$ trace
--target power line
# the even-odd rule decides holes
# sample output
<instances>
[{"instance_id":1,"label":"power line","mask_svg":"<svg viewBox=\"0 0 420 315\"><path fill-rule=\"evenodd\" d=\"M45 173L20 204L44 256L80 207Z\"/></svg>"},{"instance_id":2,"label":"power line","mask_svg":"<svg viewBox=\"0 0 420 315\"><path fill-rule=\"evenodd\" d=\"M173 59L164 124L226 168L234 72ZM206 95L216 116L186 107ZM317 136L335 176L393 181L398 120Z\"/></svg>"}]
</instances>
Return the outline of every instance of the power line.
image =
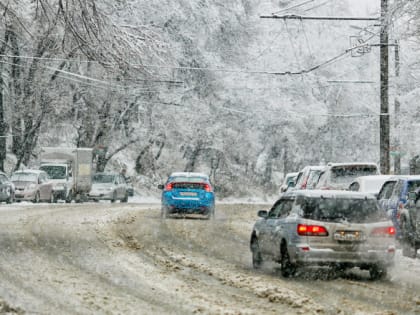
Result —
<instances>
[{"instance_id":1,"label":"power line","mask_svg":"<svg viewBox=\"0 0 420 315\"><path fill-rule=\"evenodd\" d=\"M101 80L87 76L63 70L56 68L45 66L41 66L42 68L53 71L61 73L56 76L59 78L76 82L86 85L101 89L125 90L130 86L124 85L119 85L112 82ZM0 61L0 63L19 67L24 69L24 66L16 63L12 63L5 61ZM149 90L148 91L149 87L145 88L142 88L142 93L157 93L158 91ZM181 84L184 82L169 80L175 84ZM92 81L103 85L95 84L88 81ZM140 88L136 87L136 92L139 92ZM157 81L160 82L166 82L162 80Z\"/></svg>"},{"instance_id":2,"label":"power line","mask_svg":"<svg viewBox=\"0 0 420 315\"><path fill-rule=\"evenodd\" d=\"M364 45L360 45L347 49L338 55L318 64L307 69L303 69L299 71L280 71L258 70L251 70L235 69L221 68L199 67L177 66L168 66L148 64L149 65L135 64L129 64L135 66L140 66L146 68L166 69L177 70L204 71L220 72L233 73L252 74L271 75L299 75L306 74L334 62L343 56L355 49L362 47ZM80 62L80 60L70 59L43 58L31 56L9 55L4 54L0 54L0 57L19 58L26 59L30 59L51 60L55 61L62 60L60 61Z\"/></svg>"},{"instance_id":3,"label":"power line","mask_svg":"<svg viewBox=\"0 0 420 315\"><path fill-rule=\"evenodd\" d=\"M390 115L387 113L363 113L341 114L325 114L309 113L307 112L304 114L292 111L283 110L285 109L279 110L268 110L268 109L256 111L251 111L253 112L233 108L224 106L219 109L234 112L242 114L250 115L251 116L256 114L254 113L265 113L269 112L278 113L283 113L300 117L326 117L349 118L372 118L372 117L376 118L381 116Z\"/></svg>"},{"instance_id":4,"label":"power line","mask_svg":"<svg viewBox=\"0 0 420 315\"><path fill-rule=\"evenodd\" d=\"M353 21L376 21L380 20L380 18L372 17L350 17L340 16L342 17L334 16L307 16L291 14L285 15L281 15L283 16L272 14L274 15L261 15L260 18L281 19L286 19L307 20L338 20L340 21L344 20Z\"/></svg>"}]
</instances>

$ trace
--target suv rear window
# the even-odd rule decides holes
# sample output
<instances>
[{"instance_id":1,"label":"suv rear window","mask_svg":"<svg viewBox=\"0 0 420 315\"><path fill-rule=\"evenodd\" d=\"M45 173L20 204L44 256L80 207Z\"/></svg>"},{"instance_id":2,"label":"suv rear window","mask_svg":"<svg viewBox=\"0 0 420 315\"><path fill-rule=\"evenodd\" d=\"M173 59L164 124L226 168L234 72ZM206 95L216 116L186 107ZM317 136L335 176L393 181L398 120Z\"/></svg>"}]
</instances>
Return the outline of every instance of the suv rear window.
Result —
<instances>
[{"instance_id":1,"label":"suv rear window","mask_svg":"<svg viewBox=\"0 0 420 315\"><path fill-rule=\"evenodd\" d=\"M381 211L375 199L345 197L335 198L313 197L303 197L298 199L297 204L300 204L301 208L303 211L303 218L314 220L333 222L367 223L380 221L383 220L387 220L385 213Z\"/></svg>"},{"instance_id":2,"label":"suv rear window","mask_svg":"<svg viewBox=\"0 0 420 315\"><path fill-rule=\"evenodd\" d=\"M335 182L348 182L357 177L361 176L374 175L378 174L377 167L370 165L347 165L343 166L336 166L331 168L331 179Z\"/></svg>"}]
</instances>

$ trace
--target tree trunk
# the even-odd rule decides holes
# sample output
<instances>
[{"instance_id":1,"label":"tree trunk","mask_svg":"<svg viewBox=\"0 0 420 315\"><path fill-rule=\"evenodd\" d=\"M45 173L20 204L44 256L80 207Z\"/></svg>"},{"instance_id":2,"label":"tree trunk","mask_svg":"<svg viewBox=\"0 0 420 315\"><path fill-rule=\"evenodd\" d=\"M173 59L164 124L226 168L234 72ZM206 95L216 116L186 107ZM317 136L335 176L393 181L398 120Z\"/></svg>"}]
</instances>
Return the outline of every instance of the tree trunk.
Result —
<instances>
[{"instance_id":1,"label":"tree trunk","mask_svg":"<svg viewBox=\"0 0 420 315\"><path fill-rule=\"evenodd\" d=\"M4 67L3 63L0 63L0 170L4 172L4 163L6 159L7 150L6 143L6 139L8 127L5 120L4 97L5 83L3 80L3 75ZM3 44L0 48L0 55L4 55L8 44L10 33L10 29L8 24L6 27ZM4 59L1 56L0 59Z\"/></svg>"},{"instance_id":2,"label":"tree trunk","mask_svg":"<svg viewBox=\"0 0 420 315\"><path fill-rule=\"evenodd\" d=\"M202 140L198 140L194 148L188 147L184 155L184 156L187 160L187 163L184 170L186 172L193 172L195 168L195 165L204 145Z\"/></svg>"}]
</instances>

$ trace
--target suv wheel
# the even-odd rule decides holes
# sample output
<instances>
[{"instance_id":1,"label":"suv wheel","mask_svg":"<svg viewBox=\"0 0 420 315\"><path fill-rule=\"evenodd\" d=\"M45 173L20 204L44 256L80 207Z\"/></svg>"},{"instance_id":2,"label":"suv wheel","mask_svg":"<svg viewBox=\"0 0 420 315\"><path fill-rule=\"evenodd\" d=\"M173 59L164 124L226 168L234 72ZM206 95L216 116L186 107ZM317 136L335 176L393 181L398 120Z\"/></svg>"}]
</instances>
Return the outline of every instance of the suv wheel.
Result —
<instances>
[{"instance_id":1,"label":"suv wheel","mask_svg":"<svg viewBox=\"0 0 420 315\"><path fill-rule=\"evenodd\" d=\"M387 273L386 267L378 265L373 265L369 268L370 278L373 280L377 280L382 279L386 277Z\"/></svg>"},{"instance_id":2,"label":"suv wheel","mask_svg":"<svg viewBox=\"0 0 420 315\"><path fill-rule=\"evenodd\" d=\"M290 256L288 252L287 247L285 243L282 243L282 245L280 249L281 255L281 262L280 260L281 266L281 272L282 276L287 278L288 277L293 276L296 272L297 268L295 264L293 264L290 260Z\"/></svg>"},{"instance_id":3,"label":"suv wheel","mask_svg":"<svg viewBox=\"0 0 420 315\"><path fill-rule=\"evenodd\" d=\"M260 269L263 263L263 259L259 248L258 238L254 237L251 242L252 260L252 264L254 269Z\"/></svg>"}]
</instances>

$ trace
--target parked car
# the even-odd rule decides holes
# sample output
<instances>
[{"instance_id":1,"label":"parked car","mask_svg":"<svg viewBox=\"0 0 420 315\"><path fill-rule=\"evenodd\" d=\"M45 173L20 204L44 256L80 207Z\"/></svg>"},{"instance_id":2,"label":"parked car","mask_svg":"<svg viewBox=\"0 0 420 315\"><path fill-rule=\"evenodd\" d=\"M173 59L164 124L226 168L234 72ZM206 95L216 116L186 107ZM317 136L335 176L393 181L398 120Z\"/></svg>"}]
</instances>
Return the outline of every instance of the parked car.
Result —
<instances>
[{"instance_id":1,"label":"parked car","mask_svg":"<svg viewBox=\"0 0 420 315\"><path fill-rule=\"evenodd\" d=\"M392 223L383 211L379 208L376 198L370 194L344 191L302 190L297 190L286 193L276 201L269 211L262 210L258 211L259 220L255 224L252 231L250 242L250 247L252 254L252 261L254 268L259 268L265 260L269 260L280 263L282 276L287 277L293 275L299 267L325 265L343 270L347 268L357 267L369 270L371 278L380 278L386 275L387 269L393 262L395 251L395 229Z\"/></svg>"},{"instance_id":2,"label":"parked car","mask_svg":"<svg viewBox=\"0 0 420 315\"><path fill-rule=\"evenodd\" d=\"M415 191L420 185L420 175L407 175L405 176L395 176L386 181L383 185L377 197L379 202L380 206L384 211L389 213L392 220L396 229L396 236L399 240L401 237L401 233L400 224L399 220L401 212L407 202L409 192Z\"/></svg>"},{"instance_id":3,"label":"parked car","mask_svg":"<svg viewBox=\"0 0 420 315\"><path fill-rule=\"evenodd\" d=\"M363 192L370 193L374 195L377 197L381 188L385 182L393 177L393 175L371 175L367 176L361 176L356 178L349 186L348 190L353 191Z\"/></svg>"},{"instance_id":4,"label":"parked car","mask_svg":"<svg viewBox=\"0 0 420 315\"><path fill-rule=\"evenodd\" d=\"M209 219L214 218L215 212L215 197L212 185L208 176L202 173L188 172L175 172L170 175L164 185L159 185L158 188L163 190L162 193L162 207L161 214L162 218L175 214L199 214L204 216Z\"/></svg>"},{"instance_id":5,"label":"parked car","mask_svg":"<svg viewBox=\"0 0 420 315\"><path fill-rule=\"evenodd\" d=\"M46 172L41 170L34 170L28 169L26 170L16 171L11 175L11 180L15 187L15 201L31 201L35 203L42 201L55 202L55 199L53 191L53 183Z\"/></svg>"},{"instance_id":6,"label":"parked car","mask_svg":"<svg viewBox=\"0 0 420 315\"><path fill-rule=\"evenodd\" d=\"M315 186L318 180L321 173L325 168L325 166L321 166L317 165L319 166L307 166L302 169L298 174L298 175L296 179L295 189L314 189Z\"/></svg>"},{"instance_id":7,"label":"parked car","mask_svg":"<svg viewBox=\"0 0 420 315\"><path fill-rule=\"evenodd\" d=\"M298 172L293 172L291 173L287 173L280 188L280 194L281 194L287 191L289 187L294 187L296 178L298 174Z\"/></svg>"},{"instance_id":8,"label":"parked car","mask_svg":"<svg viewBox=\"0 0 420 315\"><path fill-rule=\"evenodd\" d=\"M15 198L15 187L8 177L4 172L0 172L0 201L2 201L10 204L10 203L14 202Z\"/></svg>"},{"instance_id":9,"label":"parked car","mask_svg":"<svg viewBox=\"0 0 420 315\"><path fill-rule=\"evenodd\" d=\"M401 239L402 251L403 256L414 258L417 256L417 252L420 248L420 188L417 188L414 192L409 192L408 197L409 200L404 207L401 212L400 219Z\"/></svg>"},{"instance_id":10,"label":"parked car","mask_svg":"<svg viewBox=\"0 0 420 315\"><path fill-rule=\"evenodd\" d=\"M327 190L325 189L336 190L346 190L355 178L360 176L375 175L380 175L378 166L374 163L328 163L326 167L322 171L319 177L318 181L315 186L316 189L320 189Z\"/></svg>"},{"instance_id":11,"label":"parked car","mask_svg":"<svg viewBox=\"0 0 420 315\"><path fill-rule=\"evenodd\" d=\"M106 200L113 202L120 200L120 202L127 202L128 200L127 184L126 183L123 175L117 173L111 172L98 172L93 175L92 180L92 187L90 191L87 195L88 199L93 201Z\"/></svg>"}]
</instances>

